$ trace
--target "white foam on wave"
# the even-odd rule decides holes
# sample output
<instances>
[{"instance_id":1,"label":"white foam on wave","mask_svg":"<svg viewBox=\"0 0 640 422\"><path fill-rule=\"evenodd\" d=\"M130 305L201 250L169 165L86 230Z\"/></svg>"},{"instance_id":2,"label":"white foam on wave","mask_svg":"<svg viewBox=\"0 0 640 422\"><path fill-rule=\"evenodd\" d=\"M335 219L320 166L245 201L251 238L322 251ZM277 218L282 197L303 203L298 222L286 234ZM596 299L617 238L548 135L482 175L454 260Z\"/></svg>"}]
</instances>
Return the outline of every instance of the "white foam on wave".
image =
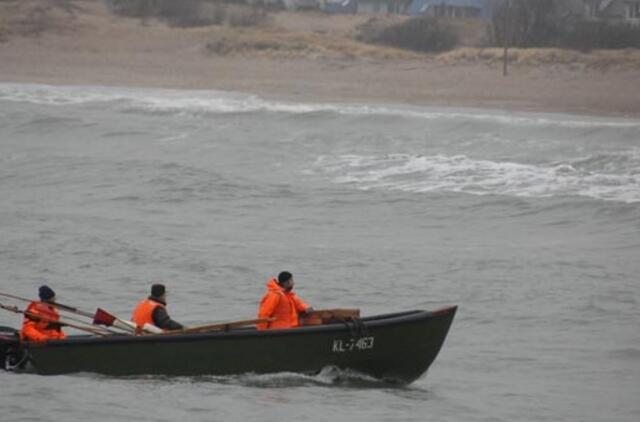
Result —
<instances>
[{"instance_id":1,"label":"white foam on wave","mask_svg":"<svg viewBox=\"0 0 640 422\"><path fill-rule=\"evenodd\" d=\"M331 366L326 366L318 373L313 375L287 372L274 373L268 374L245 374L227 377L227 381L234 381L239 384L248 385L259 387L273 387L311 384L318 385L351 384L361 384L382 385L386 383L384 381L350 369L341 369Z\"/></svg>"},{"instance_id":2,"label":"white foam on wave","mask_svg":"<svg viewBox=\"0 0 640 422\"><path fill-rule=\"evenodd\" d=\"M392 154L384 156L369 156L347 155L335 157L325 156L319 158L315 166L328 175L337 183L353 185L362 190L379 189L394 190L417 193L438 192L454 192L478 195L501 195L523 197L579 196L597 199L630 203L640 202L640 163L636 169L623 174L617 174L588 171L576 168L570 163L556 163L547 166L510 162L473 159L463 155L449 156L444 155L420 156L401 154Z\"/></svg>"},{"instance_id":3,"label":"white foam on wave","mask_svg":"<svg viewBox=\"0 0 640 422\"><path fill-rule=\"evenodd\" d=\"M462 120L480 122L493 122L506 125L553 126L583 128L612 127L640 128L640 120L526 113L516 113L496 111L397 106L377 106L322 103L298 103L264 100L257 96L239 93L208 90L184 90L83 86L55 86L36 84L22 84L0 83L0 101L12 101L51 105L74 105L92 103L114 103L117 108L125 111L158 112L192 115L211 113L273 112L295 114L323 112L357 116L389 116L433 120Z\"/></svg>"}]
</instances>

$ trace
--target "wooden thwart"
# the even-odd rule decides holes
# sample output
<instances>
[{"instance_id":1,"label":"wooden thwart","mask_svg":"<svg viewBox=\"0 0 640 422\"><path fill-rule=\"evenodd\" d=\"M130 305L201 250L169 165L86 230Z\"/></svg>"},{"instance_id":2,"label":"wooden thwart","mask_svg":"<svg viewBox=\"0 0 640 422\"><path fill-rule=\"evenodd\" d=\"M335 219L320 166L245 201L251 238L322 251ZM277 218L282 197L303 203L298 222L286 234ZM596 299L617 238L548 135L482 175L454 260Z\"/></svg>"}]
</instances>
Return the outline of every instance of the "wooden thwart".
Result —
<instances>
[{"instance_id":1,"label":"wooden thwart","mask_svg":"<svg viewBox=\"0 0 640 422\"><path fill-rule=\"evenodd\" d=\"M222 322L187 328L180 330L172 330L166 331L161 334L178 334L199 333L211 331L227 330L231 329L245 326L254 325L258 323L269 322L275 320L275 318L257 318L259 319L254 319L231 321Z\"/></svg>"}]
</instances>

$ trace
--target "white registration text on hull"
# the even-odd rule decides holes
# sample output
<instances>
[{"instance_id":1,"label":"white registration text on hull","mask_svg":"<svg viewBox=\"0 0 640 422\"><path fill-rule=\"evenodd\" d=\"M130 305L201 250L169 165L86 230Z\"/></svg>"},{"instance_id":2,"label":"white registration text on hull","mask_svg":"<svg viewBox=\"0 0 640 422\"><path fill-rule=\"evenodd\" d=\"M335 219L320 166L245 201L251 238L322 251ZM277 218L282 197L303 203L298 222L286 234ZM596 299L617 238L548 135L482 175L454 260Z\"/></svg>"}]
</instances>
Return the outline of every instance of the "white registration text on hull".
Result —
<instances>
[{"instance_id":1,"label":"white registration text on hull","mask_svg":"<svg viewBox=\"0 0 640 422\"><path fill-rule=\"evenodd\" d=\"M367 350L369 349L373 349L374 345L374 336L367 336L369 337L351 338L347 340L341 339L333 339L332 352L338 353Z\"/></svg>"}]
</instances>

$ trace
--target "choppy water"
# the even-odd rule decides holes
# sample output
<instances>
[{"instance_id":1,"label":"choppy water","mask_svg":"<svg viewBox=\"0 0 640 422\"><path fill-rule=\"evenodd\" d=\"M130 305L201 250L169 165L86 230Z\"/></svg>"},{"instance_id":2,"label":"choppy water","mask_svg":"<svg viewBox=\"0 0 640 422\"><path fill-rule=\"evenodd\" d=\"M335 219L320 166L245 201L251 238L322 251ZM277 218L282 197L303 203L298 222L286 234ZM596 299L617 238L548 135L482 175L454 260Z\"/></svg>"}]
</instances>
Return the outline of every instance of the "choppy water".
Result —
<instances>
[{"instance_id":1,"label":"choppy water","mask_svg":"<svg viewBox=\"0 0 640 422\"><path fill-rule=\"evenodd\" d=\"M58 292L59 301L92 310L99 306L126 317L154 280L168 283L171 316L187 324L253 316L267 278L285 268L295 273L298 293L316 307L358 306L366 314L458 304L460 309L446 343L427 376L406 387L393 387L358 375L327 370L315 377L287 374L189 378L148 377L124 379L85 374L49 377L0 373L0 420L25 420L382 421L640 421L640 120L405 107L271 102L247 95L212 92L0 84L0 290L31 297L43 278ZM0 324L18 326L21 319L3 312Z\"/></svg>"}]
</instances>

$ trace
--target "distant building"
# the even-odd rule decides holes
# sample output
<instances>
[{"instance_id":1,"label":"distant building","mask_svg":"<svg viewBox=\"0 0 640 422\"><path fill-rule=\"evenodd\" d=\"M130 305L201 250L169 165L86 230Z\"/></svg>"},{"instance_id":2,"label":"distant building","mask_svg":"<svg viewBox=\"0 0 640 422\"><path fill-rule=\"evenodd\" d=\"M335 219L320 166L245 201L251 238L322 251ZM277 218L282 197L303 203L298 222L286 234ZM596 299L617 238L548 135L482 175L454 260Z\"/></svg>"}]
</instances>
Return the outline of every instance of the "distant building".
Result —
<instances>
[{"instance_id":1,"label":"distant building","mask_svg":"<svg viewBox=\"0 0 640 422\"><path fill-rule=\"evenodd\" d=\"M408 14L408 10L413 0L357 0L357 9L358 13L381 14L400 14L404 15Z\"/></svg>"},{"instance_id":2,"label":"distant building","mask_svg":"<svg viewBox=\"0 0 640 422\"><path fill-rule=\"evenodd\" d=\"M275 3L281 1L285 8L290 10L309 9L319 9L331 14L345 13L394 14L418 16L427 16L457 18L474 18L491 19L496 9L508 0L261 0L266 3ZM580 19L599 20L614 22L625 22L633 24L640 24L640 0L557 0L558 13Z\"/></svg>"},{"instance_id":3,"label":"distant building","mask_svg":"<svg viewBox=\"0 0 640 422\"><path fill-rule=\"evenodd\" d=\"M320 9L320 0L282 0L283 6L284 5L285 9L290 10L312 9Z\"/></svg>"},{"instance_id":4,"label":"distant building","mask_svg":"<svg viewBox=\"0 0 640 422\"><path fill-rule=\"evenodd\" d=\"M640 24L640 0L556 0L556 12L564 16L569 16L578 19L582 19L600 21L606 21L614 23L623 23ZM508 0L484 0L485 6L483 10L483 16L489 18L493 15L493 11L505 3Z\"/></svg>"},{"instance_id":5,"label":"distant building","mask_svg":"<svg viewBox=\"0 0 640 422\"><path fill-rule=\"evenodd\" d=\"M602 20L622 22L626 22L634 24L640 24L640 0L583 0L584 14L585 18L595 20Z\"/></svg>"},{"instance_id":6,"label":"distant building","mask_svg":"<svg viewBox=\"0 0 640 422\"><path fill-rule=\"evenodd\" d=\"M312 9L319 9L331 14L344 13L357 13L387 15L395 14L400 15L425 16L460 18L483 18L488 19L492 17L495 6L507 0L262 0L270 2L281 1L285 8L289 10Z\"/></svg>"},{"instance_id":7,"label":"distant building","mask_svg":"<svg viewBox=\"0 0 640 422\"><path fill-rule=\"evenodd\" d=\"M557 2L559 8L558 12L566 16L570 16L577 19L583 19L593 21L605 21L613 23L623 23L640 24L640 0L562 0Z\"/></svg>"},{"instance_id":8,"label":"distant building","mask_svg":"<svg viewBox=\"0 0 640 422\"><path fill-rule=\"evenodd\" d=\"M409 14L416 16L430 16L439 17L462 18L477 18L482 17L485 11L486 3L484 0L413 0L409 9Z\"/></svg>"},{"instance_id":9,"label":"distant building","mask_svg":"<svg viewBox=\"0 0 640 422\"><path fill-rule=\"evenodd\" d=\"M358 9L358 0L319 0L320 4L320 9L327 13L332 14L353 14L357 13Z\"/></svg>"}]
</instances>

